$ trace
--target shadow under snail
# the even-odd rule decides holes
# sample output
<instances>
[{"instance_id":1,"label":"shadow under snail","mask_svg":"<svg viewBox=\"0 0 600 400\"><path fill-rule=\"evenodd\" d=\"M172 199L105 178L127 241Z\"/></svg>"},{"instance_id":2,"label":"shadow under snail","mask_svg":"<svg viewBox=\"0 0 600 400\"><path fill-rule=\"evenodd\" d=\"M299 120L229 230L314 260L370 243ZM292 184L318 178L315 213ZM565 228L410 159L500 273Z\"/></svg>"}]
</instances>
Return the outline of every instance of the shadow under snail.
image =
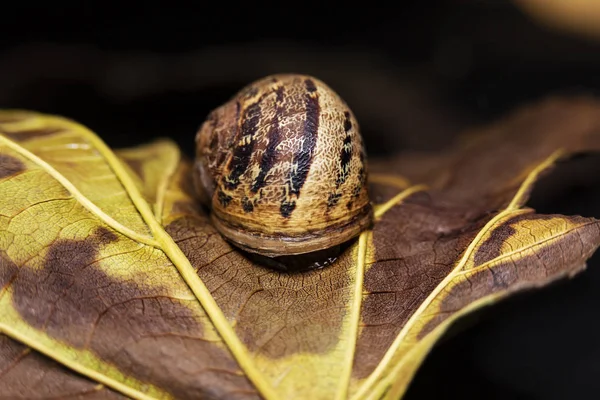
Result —
<instances>
[{"instance_id":1,"label":"shadow under snail","mask_svg":"<svg viewBox=\"0 0 600 400\"><path fill-rule=\"evenodd\" d=\"M244 87L227 102L211 112L196 134L196 157L194 163L194 184L200 201L211 210L211 220L218 232L236 246L249 253L271 258L278 258L318 252L337 247L354 238L363 230L372 224L373 216L367 185L367 163L364 145L355 116L343 99L322 81L311 76L291 74L267 76Z\"/></svg>"}]
</instances>

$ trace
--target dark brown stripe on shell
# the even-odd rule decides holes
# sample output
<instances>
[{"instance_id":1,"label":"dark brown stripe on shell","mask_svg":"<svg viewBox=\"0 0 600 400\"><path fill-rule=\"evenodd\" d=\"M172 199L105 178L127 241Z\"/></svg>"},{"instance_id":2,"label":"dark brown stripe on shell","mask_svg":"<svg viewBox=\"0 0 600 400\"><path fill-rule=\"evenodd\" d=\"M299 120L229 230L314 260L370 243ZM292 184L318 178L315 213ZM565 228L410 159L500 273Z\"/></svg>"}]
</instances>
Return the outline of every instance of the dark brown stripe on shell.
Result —
<instances>
[{"instance_id":1,"label":"dark brown stripe on shell","mask_svg":"<svg viewBox=\"0 0 600 400\"><path fill-rule=\"evenodd\" d=\"M225 135L229 137L228 138L225 148L229 149L232 148L236 140L239 140L239 136L241 129L240 124L237 122L240 121L241 105L240 101L236 101L235 105L236 105L235 121L236 121L234 134L230 135ZM225 157L223 158L226 159L226 152L220 152L222 153L221 157ZM220 160L218 165L223 165L224 160Z\"/></svg>"},{"instance_id":2,"label":"dark brown stripe on shell","mask_svg":"<svg viewBox=\"0 0 600 400\"><path fill-rule=\"evenodd\" d=\"M344 128L345 132L349 132L352 127L351 117L349 112L347 111L343 113L345 118L344 123Z\"/></svg>"},{"instance_id":3,"label":"dark brown stripe on shell","mask_svg":"<svg viewBox=\"0 0 600 400\"><path fill-rule=\"evenodd\" d=\"M258 127L259 122L261 118L261 109L260 105L262 99L250 105L244 112L242 118L242 125L240 134L237 140L237 144L233 151L233 153L228 165L229 174L223 180L224 186L229 190L235 189L240 183L239 178L246 172L252 156L255 142L254 137Z\"/></svg>"},{"instance_id":4,"label":"dark brown stripe on shell","mask_svg":"<svg viewBox=\"0 0 600 400\"><path fill-rule=\"evenodd\" d=\"M254 206L252 202L247 198L249 197L244 197L242 200L242 207L244 211L244 212L249 213L253 211L254 210Z\"/></svg>"},{"instance_id":5,"label":"dark brown stripe on shell","mask_svg":"<svg viewBox=\"0 0 600 400\"><path fill-rule=\"evenodd\" d=\"M327 205L328 207L332 207L336 205L341 197L341 194L339 193L331 193L328 198Z\"/></svg>"},{"instance_id":6,"label":"dark brown stripe on shell","mask_svg":"<svg viewBox=\"0 0 600 400\"><path fill-rule=\"evenodd\" d=\"M280 129L280 117L284 110L282 106L284 95L284 88L283 86L276 89L276 107L275 116L272 122L271 128L267 134L268 145L260 161L260 170L251 188L251 192L255 193L266 185L266 176L270 170L275 164L277 156L277 149L283 138Z\"/></svg>"},{"instance_id":7,"label":"dark brown stripe on shell","mask_svg":"<svg viewBox=\"0 0 600 400\"><path fill-rule=\"evenodd\" d=\"M352 158L352 139L350 135L345 137L340 155L340 167L336 181L336 187L340 187L347 179L350 166L350 162Z\"/></svg>"},{"instance_id":8,"label":"dark brown stripe on shell","mask_svg":"<svg viewBox=\"0 0 600 400\"><path fill-rule=\"evenodd\" d=\"M288 218L294 210L296 206L296 205L295 201L288 202L287 200L283 200L280 207L280 212L283 217Z\"/></svg>"},{"instance_id":9,"label":"dark brown stripe on shell","mask_svg":"<svg viewBox=\"0 0 600 400\"><path fill-rule=\"evenodd\" d=\"M293 156L292 163L295 167L290 170L287 184L288 188L288 196L294 195L298 197L310 170L315 149L318 137L320 110L319 98L315 95L311 95L311 89L315 84L310 80L305 80L306 89L310 92L306 95L305 102L305 109L306 117L302 136L304 140L302 148ZM288 217L295 207L295 202L284 199L280 208L282 216Z\"/></svg>"},{"instance_id":10,"label":"dark brown stripe on shell","mask_svg":"<svg viewBox=\"0 0 600 400\"><path fill-rule=\"evenodd\" d=\"M218 199L219 201L223 207L227 207L231 201L232 199L232 197L219 190L218 193Z\"/></svg>"},{"instance_id":11,"label":"dark brown stripe on shell","mask_svg":"<svg viewBox=\"0 0 600 400\"><path fill-rule=\"evenodd\" d=\"M327 205L330 207L336 206L341 196L338 191L341 186L345 183L349 175L350 165L352 158L353 149L352 142L352 137L349 133L352 126L350 119L350 114L346 111L344 114L345 118L344 125L344 129L348 135L344 139L342 148L340 154L340 161L338 173L336 180L336 191L330 194Z\"/></svg>"},{"instance_id":12,"label":"dark brown stripe on shell","mask_svg":"<svg viewBox=\"0 0 600 400\"><path fill-rule=\"evenodd\" d=\"M306 79L305 82L305 86L308 91L308 92L312 93L317 91L317 89L315 83L310 79Z\"/></svg>"},{"instance_id":13,"label":"dark brown stripe on shell","mask_svg":"<svg viewBox=\"0 0 600 400\"><path fill-rule=\"evenodd\" d=\"M290 190L290 194L298 195L305 182L311 167L315 147L317 142L318 134L320 110L319 98L307 95L305 100L306 112L306 119L304 123L303 139L304 138L302 149L294 155L292 163L298 167L294 171L290 173L290 179L291 185Z\"/></svg>"}]
</instances>

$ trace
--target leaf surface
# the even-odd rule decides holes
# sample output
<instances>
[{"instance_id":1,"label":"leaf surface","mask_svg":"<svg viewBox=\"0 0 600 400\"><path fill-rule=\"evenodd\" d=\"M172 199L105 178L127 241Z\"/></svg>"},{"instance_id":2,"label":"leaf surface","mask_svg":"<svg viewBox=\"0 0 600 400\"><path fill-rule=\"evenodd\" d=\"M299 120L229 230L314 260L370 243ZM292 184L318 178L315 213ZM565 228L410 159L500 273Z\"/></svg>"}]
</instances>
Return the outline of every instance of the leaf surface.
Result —
<instances>
[{"instance_id":1,"label":"leaf surface","mask_svg":"<svg viewBox=\"0 0 600 400\"><path fill-rule=\"evenodd\" d=\"M254 388L242 372L196 296L181 276L187 265L175 264L167 254L178 247L159 241L149 224L161 226L142 194L150 201L160 193L160 183L155 191L145 182L131 174L139 160L132 151L125 152L128 168L90 132L78 125L64 119L25 113L2 114L0 145L5 169L0 191L4 194L0 219L0 249L3 292L0 298L0 329L6 334L51 357L70 368L130 396L163 398L208 395L228 397L253 395ZM175 172L179 156L155 157L156 144L137 151L147 154L137 171L158 171L159 175ZM178 153L171 143L162 142L162 154ZM170 177L156 175L153 179L157 184ZM172 165L156 167L169 159ZM191 353L202 357L186 357Z\"/></svg>"},{"instance_id":2,"label":"leaf surface","mask_svg":"<svg viewBox=\"0 0 600 400\"><path fill-rule=\"evenodd\" d=\"M116 400L127 399L123 395L82 376L76 374L50 359L13 340L6 336L0 334L0 392L3 398L17 399L46 398L73 398L85 400L99 399Z\"/></svg>"},{"instance_id":3,"label":"leaf surface","mask_svg":"<svg viewBox=\"0 0 600 400\"><path fill-rule=\"evenodd\" d=\"M28 112L8 111L0 114L0 266L0 330L4 333L0 355L0 395L25 392L23 374L55 374L62 383L58 396L77 392L92 396L150 398L401 398L424 357L452 322L471 311L523 289L537 287L581 271L600 242L599 222L592 218L537 214L525 205L535 181L572 153L597 150L600 144L600 105L590 100L553 100L522 110L493 125L479 129L465 143L440 154L404 154L388 160L371 160L371 194L376 207L376 225L357 239L327 268L288 275L259 265L224 241L211 225L207 213L196 204L190 184L191 164L168 139L134 148L111 151L94 134L70 120ZM52 387L52 381L41 378L41 387Z\"/></svg>"}]
</instances>

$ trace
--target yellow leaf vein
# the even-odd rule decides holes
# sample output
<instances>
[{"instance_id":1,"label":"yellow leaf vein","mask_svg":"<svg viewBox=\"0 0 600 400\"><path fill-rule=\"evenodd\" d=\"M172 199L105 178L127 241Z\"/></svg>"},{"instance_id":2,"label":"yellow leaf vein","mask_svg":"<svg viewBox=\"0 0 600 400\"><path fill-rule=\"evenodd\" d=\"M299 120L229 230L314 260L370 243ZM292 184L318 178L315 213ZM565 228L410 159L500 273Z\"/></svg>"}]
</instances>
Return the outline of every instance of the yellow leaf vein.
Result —
<instances>
[{"instance_id":1,"label":"yellow leaf vein","mask_svg":"<svg viewBox=\"0 0 600 400\"><path fill-rule=\"evenodd\" d=\"M348 345L344 364L343 362L341 377L336 395L336 399L340 400L347 398L348 390L353 366L357 340L360 326L360 318L363 293L363 286L368 244L369 240L372 240L372 231L364 231L359 237L356 259L356 275L352 300L350 307L349 327L353 327L346 337ZM376 220L381 218L385 213L403 201L408 197L416 192L426 190L426 185L415 185L404 190L382 205L375 208L374 215ZM384 182L390 183L389 179Z\"/></svg>"},{"instance_id":2,"label":"yellow leaf vein","mask_svg":"<svg viewBox=\"0 0 600 400\"><path fill-rule=\"evenodd\" d=\"M164 229L151 208L139 191L131 176L127 173L122 163L107 145L98 137L90 131L77 124L73 124L73 128L78 129L103 156L126 190L143 219L149 227L159 247L171 261L194 294L204 309L217 331L248 378L255 386L262 396L268 400L277 398L276 394L271 386L255 365L246 348L231 326L208 289L184 254L171 237Z\"/></svg>"},{"instance_id":3,"label":"yellow leaf vein","mask_svg":"<svg viewBox=\"0 0 600 400\"><path fill-rule=\"evenodd\" d=\"M562 151L557 151L550 156L533 170L529 174L522 184L510 203L507 208L499 213L494 217L483 227L464 252L462 257L455 267L442 281L417 309L402 328L392 344L378 365L368 378L365 380L352 399L360 399L365 397L369 393L373 394L381 393L386 389L385 382L383 375L406 337L412 328L416 326L423 313L427 308L442 291L456 276L459 271L461 271L479 243L489 230L500 220L512 214L520 213L519 208L525 200L527 194L535 181L541 173L553 165L562 155Z\"/></svg>"},{"instance_id":4,"label":"yellow leaf vein","mask_svg":"<svg viewBox=\"0 0 600 400\"><path fill-rule=\"evenodd\" d=\"M504 260L514 255L517 255L535 247L541 246L551 241L562 237L578 230L586 226L589 226L597 224L596 220L591 222L588 222L550 236L542 240L537 240L533 243L528 245L503 254L474 268L464 270L454 275L459 276L478 272ZM582 244L582 248L586 246Z\"/></svg>"},{"instance_id":5,"label":"yellow leaf vein","mask_svg":"<svg viewBox=\"0 0 600 400\"><path fill-rule=\"evenodd\" d=\"M80 204L91 212L108 225L128 237L132 239L157 248L158 243L152 238L138 233L123 225L108 215L86 197L68 180L54 168L49 164L34 154L30 152L13 141L0 134L0 142L36 164L43 169L63 186Z\"/></svg>"}]
</instances>

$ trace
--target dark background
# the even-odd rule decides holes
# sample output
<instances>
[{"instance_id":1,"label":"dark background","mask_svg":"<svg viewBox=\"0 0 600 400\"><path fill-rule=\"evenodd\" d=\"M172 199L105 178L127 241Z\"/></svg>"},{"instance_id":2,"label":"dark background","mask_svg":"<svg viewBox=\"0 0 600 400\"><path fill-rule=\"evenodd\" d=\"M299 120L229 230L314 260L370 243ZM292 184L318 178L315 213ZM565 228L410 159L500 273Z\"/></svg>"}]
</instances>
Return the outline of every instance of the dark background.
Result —
<instances>
[{"instance_id":1,"label":"dark background","mask_svg":"<svg viewBox=\"0 0 600 400\"><path fill-rule=\"evenodd\" d=\"M295 2L264 6L257 3L205 2L147 4L96 2L13 2L3 9L0 27L0 108L26 108L70 117L92 128L112 147L132 146L160 136L170 136L192 157L194 133L208 113L248 82L271 73L290 72L314 74L332 86L350 104L360 121L370 156L406 149L438 149L449 144L463 128L495 120L518 106L554 94L596 94L600 88L600 41L542 26L507 1L430 1L383 6L375 2L308 5ZM409 400L426 398L547 399L596 399L600 393L600 256L594 256L587 271L572 280L545 289L520 295L467 320L460 334L448 336L426 360L405 397ZM530 205L542 212L600 217L600 185L598 161L568 166L560 195L547 198L535 191Z\"/></svg>"}]
</instances>

